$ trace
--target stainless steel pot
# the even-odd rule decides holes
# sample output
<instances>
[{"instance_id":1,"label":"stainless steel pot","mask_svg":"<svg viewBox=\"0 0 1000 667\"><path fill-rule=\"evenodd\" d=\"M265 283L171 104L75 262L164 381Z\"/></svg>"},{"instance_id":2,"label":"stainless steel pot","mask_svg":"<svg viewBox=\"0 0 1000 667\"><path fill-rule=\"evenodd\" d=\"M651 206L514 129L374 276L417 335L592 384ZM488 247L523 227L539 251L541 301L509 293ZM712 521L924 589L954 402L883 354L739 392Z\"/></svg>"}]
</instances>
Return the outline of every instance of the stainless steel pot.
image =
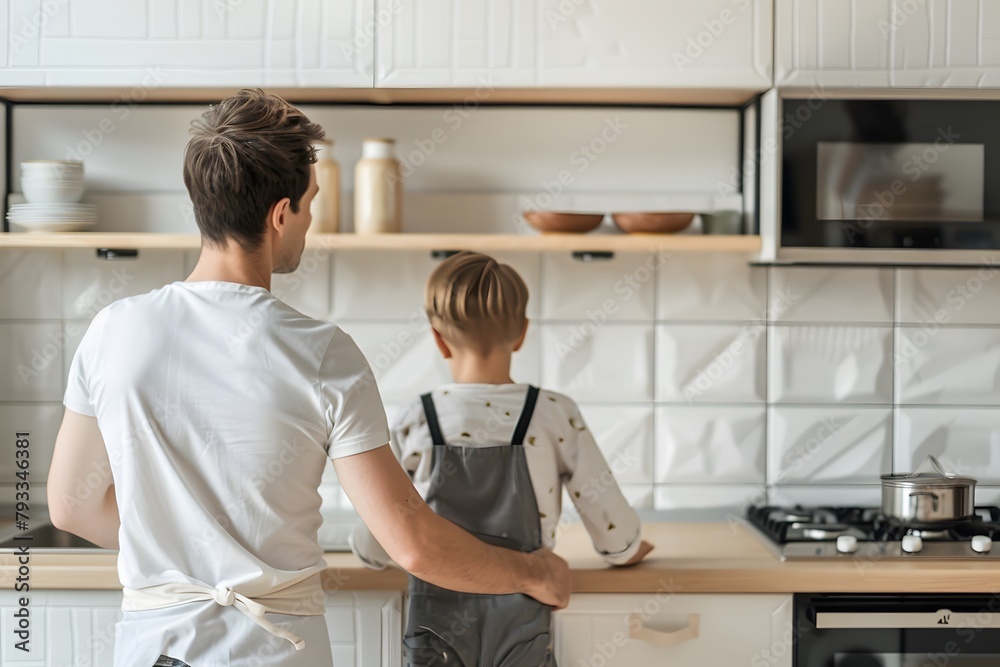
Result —
<instances>
[{"instance_id":1,"label":"stainless steel pot","mask_svg":"<svg viewBox=\"0 0 1000 667\"><path fill-rule=\"evenodd\" d=\"M910 474L882 475L882 513L888 517L907 523L932 523L965 520L972 516L974 512L975 479L938 473L914 473Z\"/></svg>"}]
</instances>

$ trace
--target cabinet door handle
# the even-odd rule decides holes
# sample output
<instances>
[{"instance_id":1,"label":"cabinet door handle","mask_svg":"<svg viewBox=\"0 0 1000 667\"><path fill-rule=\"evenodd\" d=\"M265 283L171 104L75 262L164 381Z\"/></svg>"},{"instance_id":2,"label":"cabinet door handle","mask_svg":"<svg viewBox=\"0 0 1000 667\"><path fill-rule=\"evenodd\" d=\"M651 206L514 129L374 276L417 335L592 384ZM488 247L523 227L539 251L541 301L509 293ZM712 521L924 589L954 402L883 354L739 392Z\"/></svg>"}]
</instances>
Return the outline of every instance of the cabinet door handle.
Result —
<instances>
[{"instance_id":1,"label":"cabinet door handle","mask_svg":"<svg viewBox=\"0 0 1000 667\"><path fill-rule=\"evenodd\" d=\"M679 630L666 632L652 629L644 624L641 615L634 613L628 616L629 637L643 641L663 647L673 647L687 641L697 639L700 631L700 613L689 613L687 619L687 626Z\"/></svg>"}]
</instances>

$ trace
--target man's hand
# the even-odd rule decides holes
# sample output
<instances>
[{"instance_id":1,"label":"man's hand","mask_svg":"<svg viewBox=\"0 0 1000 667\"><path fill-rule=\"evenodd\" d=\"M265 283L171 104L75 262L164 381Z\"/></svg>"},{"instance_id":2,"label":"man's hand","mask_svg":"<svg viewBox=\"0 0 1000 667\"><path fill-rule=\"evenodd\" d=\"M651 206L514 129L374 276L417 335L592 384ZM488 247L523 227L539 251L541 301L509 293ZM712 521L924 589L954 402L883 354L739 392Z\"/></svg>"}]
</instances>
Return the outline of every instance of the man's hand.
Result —
<instances>
[{"instance_id":1,"label":"man's hand","mask_svg":"<svg viewBox=\"0 0 1000 667\"><path fill-rule=\"evenodd\" d=\"M571 575L567 562L548 549L542 549L529 554L530 563L536 572L535 577L539 583L537 590L526 592L530 596L543 603L558 609L563 609L568 605L571 591Z\"/></svg>"},{"instance_id":2,"label":"man's hand","mask_svg":"<svg viewBox=\"0 0 1000 667\"><path fill-rule=\"evenodd\" d=\"M569 596L569 575L565 561L550 553L536 552L538 556L489 545L432 511L420 496L388 445L359 454L335 459L334 466L340 483L364 522L390 557L409 573L434 585L462 592L489 594L524 593L553 606L565 606Z\"/></svg>"}]
</instances>

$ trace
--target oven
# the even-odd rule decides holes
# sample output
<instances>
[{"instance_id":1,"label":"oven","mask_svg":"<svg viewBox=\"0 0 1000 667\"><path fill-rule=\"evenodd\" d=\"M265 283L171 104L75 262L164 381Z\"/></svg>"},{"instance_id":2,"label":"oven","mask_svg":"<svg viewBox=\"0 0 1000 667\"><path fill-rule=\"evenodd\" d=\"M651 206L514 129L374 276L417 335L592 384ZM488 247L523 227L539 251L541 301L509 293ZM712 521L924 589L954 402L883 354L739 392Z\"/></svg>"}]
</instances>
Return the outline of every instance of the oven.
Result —
<instances>
[{"instance_id":1,"label":"oven","mask_svg":"<svg viewBox=\"0 0 1000 667\"><path fill-rule=\"evenodd\" d=\"M794 596L795 640L793 667L967 667L995 667L1000 664L1000 594L950 595L799 594Z\"/></svg>"},{"instance_id":2,"label":"oven","mask_svg":"<svg viewBox=\"0 0 1000 667\"><path fill-rule=\"evenodd\" d=\"M989 95L955 99L926 99L913 97L913 93L843 93L846 97L821 93L808 95L786 90L778 100L780 167L775 261L790 263L1000 264L1000 121L1000 96Z\"/></svg>"}]
</instances>

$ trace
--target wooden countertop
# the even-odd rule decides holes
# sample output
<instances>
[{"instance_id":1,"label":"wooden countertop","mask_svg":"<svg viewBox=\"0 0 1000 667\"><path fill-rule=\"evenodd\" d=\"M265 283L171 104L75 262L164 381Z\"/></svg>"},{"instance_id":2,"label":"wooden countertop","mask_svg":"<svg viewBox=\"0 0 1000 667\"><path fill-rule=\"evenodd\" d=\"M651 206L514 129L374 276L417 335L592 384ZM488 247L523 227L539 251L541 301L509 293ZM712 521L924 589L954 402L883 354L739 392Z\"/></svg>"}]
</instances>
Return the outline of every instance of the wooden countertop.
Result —
<instances>
[{"instance_id":1,"label":"wooden countertop","mask_svg":"<svg viewBox=\"0 0 1000 667\"><path fill-rule=\"evenodd\" d=\"M644 563L632 568L609 568L593 551L588 537L580 525L569 526L560 537L557 552L568 560L573 571L574 593L644 593L664 591L680 593L909 592L933 592L952 593L992 591L1000 587L1000 560L891 560L877 561L846 557L837 561L781 562L744 525L721 523L661 523L644 525L645 538L657 546ZM119 588L115 553L77 554L52 554L36 553L31 556L31 588L36 589L110 589ZM329 553L324 556L329 568L324 574L324 586L331 590L403 590L406 584L405 574L399 570L373 571L366 568L350 553ZM0 553L0 581L5 588L11 588L17 573L16 555Z\"/></svg>"}]
</instances>

